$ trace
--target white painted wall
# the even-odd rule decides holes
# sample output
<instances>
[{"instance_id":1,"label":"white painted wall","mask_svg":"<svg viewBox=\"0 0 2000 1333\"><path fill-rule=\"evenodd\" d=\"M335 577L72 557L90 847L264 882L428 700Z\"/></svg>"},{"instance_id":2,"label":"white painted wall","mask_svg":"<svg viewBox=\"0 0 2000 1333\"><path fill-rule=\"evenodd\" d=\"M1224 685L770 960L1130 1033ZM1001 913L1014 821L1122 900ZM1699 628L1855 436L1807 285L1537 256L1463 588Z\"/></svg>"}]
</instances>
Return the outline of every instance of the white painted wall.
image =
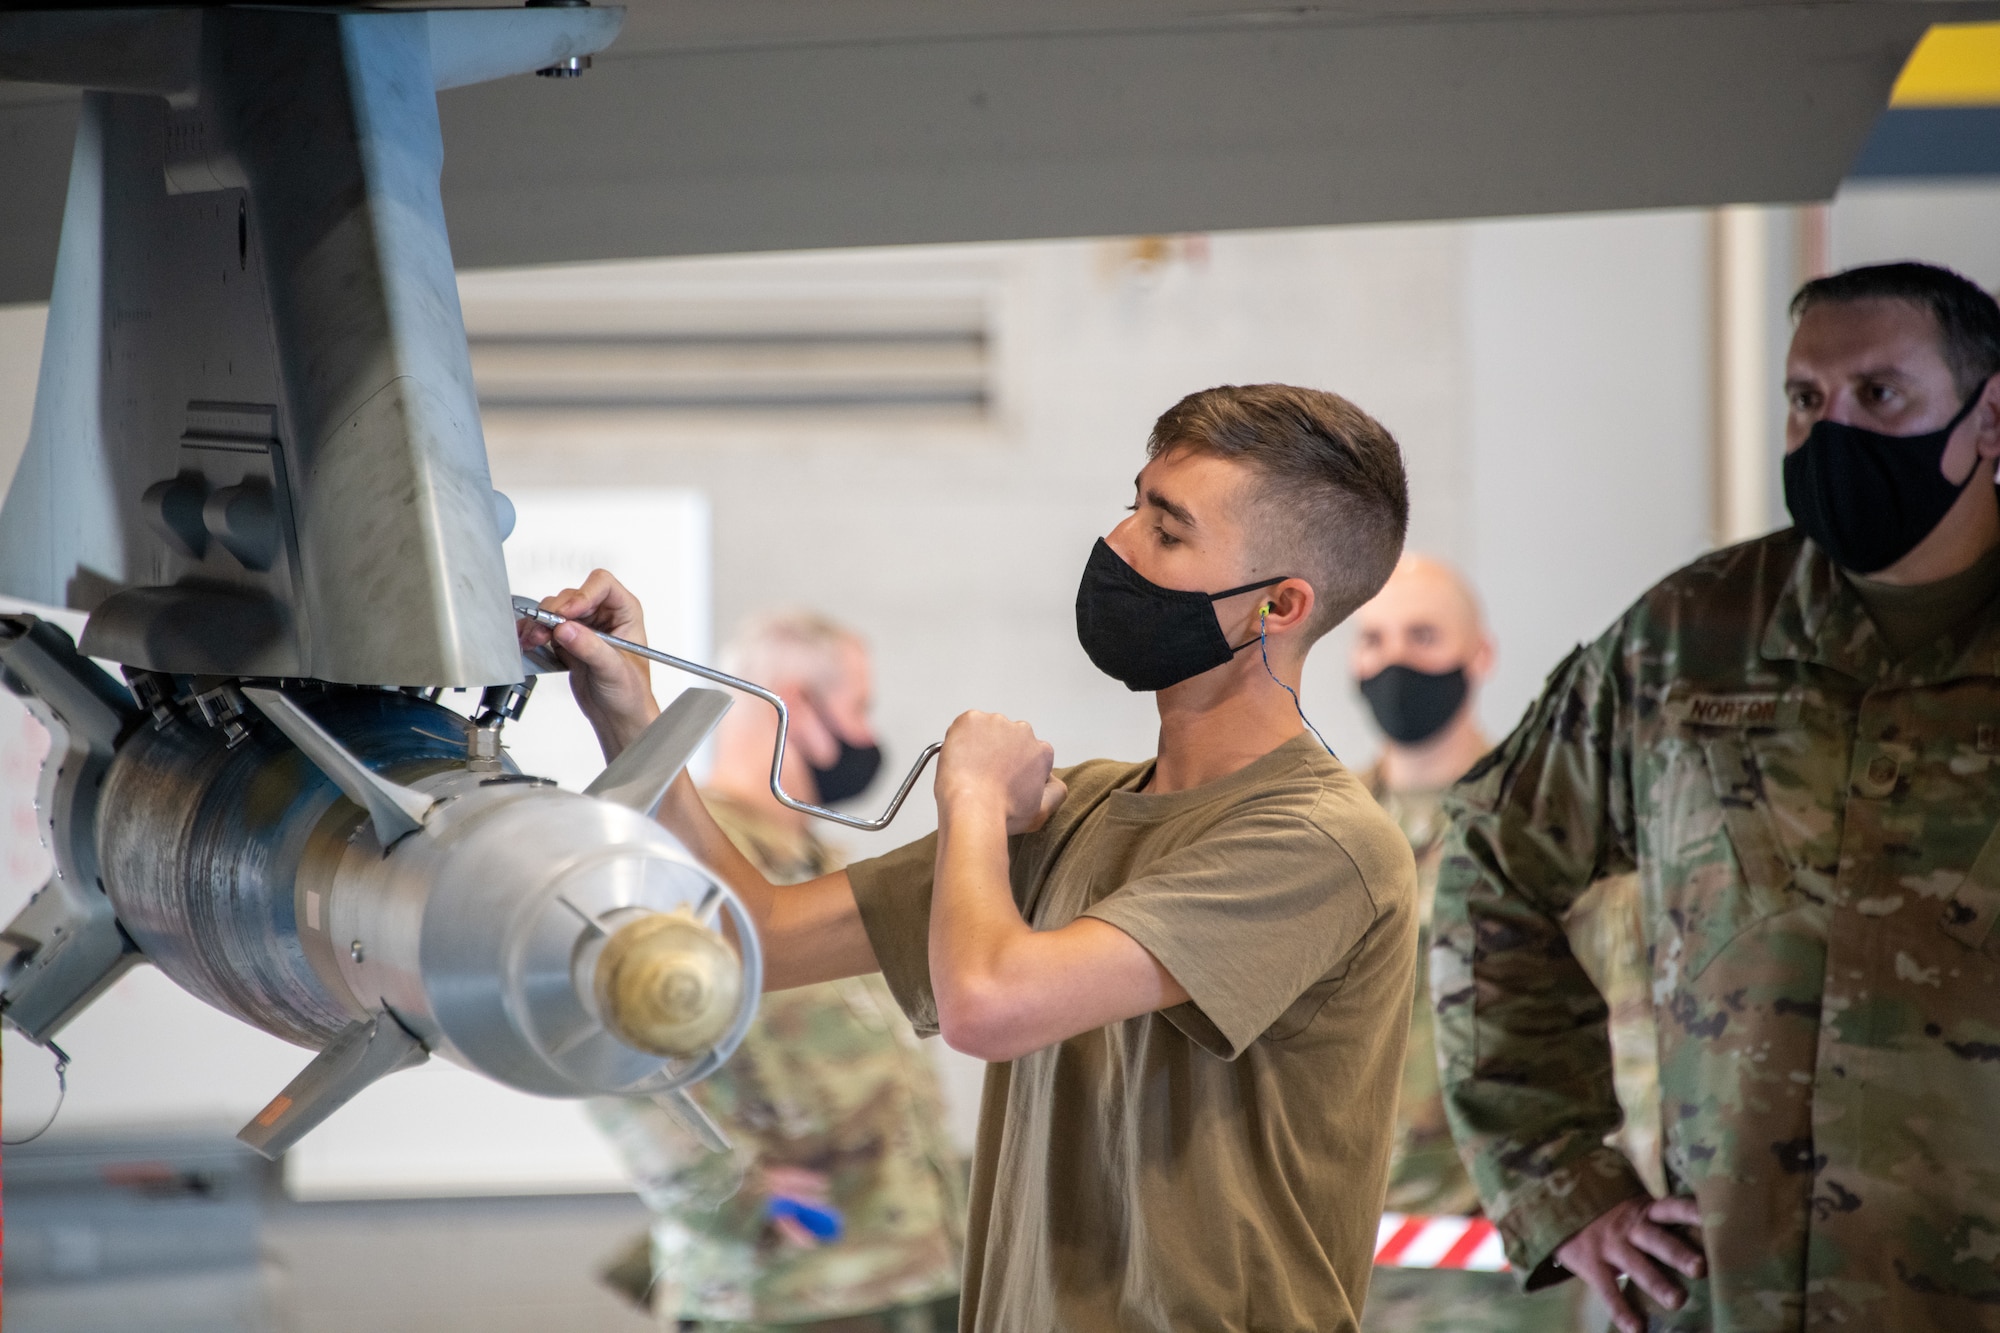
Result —
<instances>
[{"instance_id":1,"label":"white painted wall","mask_svg":"<svg viewBox=\"0 0 2000 1333\"><path fill-rule=\"evenodd\" d=\"M642 422L613 428L488 422L496 482L512 492L547 483L692 486L712 500L718 638L740 614L780 602L816 605L864 631L877 651L879 712L892 771L968 706L1031 719L1064 761L1151 753L1151 706L1095 673L1075 643L1071 601L1089 544L1121 515L1152 418L1187 391L1219 383L1285 379L1338 390L1377 414L1401 439L1413 483L1412 545L1467 564L1489 601L1503 656L1484 708L1497 734L1512 724L1555 659L1600 628L1648 584L1702 548L1707 528L1708 340L1706 217L1681 213L1545 221L1237 234L1179 248L1162 264L1135 264L1125 243L1089 241L623 265L612 271L471 275L463 283L468 310L537 292L557 303L586 287L600 298L692 304L724 290L807 293L926 280L989 296L996 311L1003 402L996 427L864 438L812 426L719 444L713 433ZM1365 763L1376 744L1346 675L1347 635L1337 632L1317 651L1306 676L1305 706L1343 756ZM977 1066L941 1050L960 1136L968 1139L976 1110ZM934 815L919 797L889 833L840 837L859 856L922 833Z\"/></svg>"},{"instance_id":2,"label":"white painted wall","mask_svg":"<svg viewBox=\"0 0 2000 1333\"><path fill-rule=\"evenodd\" d=\"M1072 601L1085 554L1126 505L1152 418L1187 391L1221 382L1282 379L1335 386L1371 408L1408 442L1420 493L1416 525L1434 544L1452 542L1461 495L1462 346L1456 332L1459 238L1451 227L1227 235L1156 268L1124 262L1122 245L1092 241L620 266L619 291L662 301L693 300L757 267L769 283L802 291L907 281L911 271L989 293L995 304L1003 402L992 430L909 431L867 439L814 427L727 442L650 425L594 429L488 423L496 484L513 493L544 484L692 486L711 498L718 640L741 615L779 603L811 604L857 626L876 646L880 716L894 762L911 757L964 707L998 708L1035 721L1069 760L1095 755L1142 756L1153 748L1151 705L1098 676L1074 642ZM1357 745L1360 723L1334 657L1331 653L1306 694L1317 715L1345 719ZM534 283L561 287L558 273L474 276L465 281L467 308ZM927 828L928 803L914 803L893 832L851 840L858 854Z\"/></svg>"},{"instance_id":3,"label":"white painted wall","mask_svg":"<svg viewBox=\"0 0 2000 1333\"><path fill-rule=\"evenodd\" d=\"M1945 182L1867 182L1844 186L1831 209L1830 250L1834 268L1916 258L1954 268L1990 289L2000 285L2000 181L1969 180Z\"/></svg>"},{"instance_id":4,"label":"white painted wall","mask_svg":"<svg viewBox=\"0 0 2000 1333\"><path fill-rule=\"evenodd\" d=\"M743 614L782 603L815 605L863 630L876 649L881 725L895 770L965 707L997 708L1034 721L1065 760L1151 752L1150 708L1093 671L1073 641L1072 594L1090 542L1120 515L1151 419L1184 392L1221 382L1288 379L1343 391L1384 420L1404 444L1414 490L1412 545L1465 564L1485 596L1502 655L1482 712L1496 735L1511 726L1552 665L1649 585L1704 547L1708 530L1710 280L1705 215L1657 214L1239 234L1169 247L1164 262L1143 262L1130 243L1086 241L681 261L466 277L468 310L485 301L690 302L746 294L947 293L993 303L1001 398L991 426L939 421L857 432L810 419L753 434L634 421L621 428L488 423L496 483L521 497L547 487L672 487L705 495L712 540L712 634L718 642ZM74 1121L248 1114L304 1057L219 1017L142 971L77 1024ZM1844 194L1833 215L1838 262L1918 252L2000 281L1992 193ZM1365 763L1376 744L1345 677L1346 636L1336 631L1309 665L1305 704L1344 758ZM25 438L41 313L0 309L0 468ZM587 1150L538 1102L488 1127L582 1173ZM381 1145L422 1089L411 1085L354 1110L343 1142ZM42 1104L48 1068L10 1042L5 1076L9 1122ZM29 764L0 699L0 839ZM969 1139L978 1068L945 1053L958 1134ZM862 856L929 828L931 803L920 795L889 834L844 838ZM0 890L0 917L24 896L33 873L10 870ZM533 1182L462 1170L463 1188L530 1188ZM347 1152L327 1129L329 1161Z\"/></svg>"},{"instance_id":5,"label":"white painted wall","mask_svg":"<svg viewBox=\"0 0 2000 1333\"><path fill-rule=\"evenodd\" d=\"M1472 494L1463 558L1485 600L1500 653L1482 703L1482 715L1495 738L1509 730L1557 660L1576 642L1592 640L1645 588L1707 547L1712 417L1708 218L1699 212L1682 212L1481 223L1469 226L1464 328L1469 347Z\"/></svg>"},{"instance_id":6,"label":"white painted wall","mask_svg":"<svg viewBox=\"0 0 2000 1333\"><path fill-rule=\"evenodd\" d=\"M628 486L616 488L524 488L510 496L517 514L515 529L504 545L511 591L538 599L566 587L580 586L594 568L614 568L646 607L647 640L662 651L704 662L711 660L711 557L707 498L702 493L685 488ZM524 771L551 778L570 790L583 790L605 767L601 750L562 674L540 679L522 718L504 728L505 746ZM652 667L658 691L671 698L666 668Z\"/></svg>"},{"instance_id":7,"label":"white painted wall","mask_svg":"<svg viewBox=\"0 0 2000 1333\"><path fill-rule=\"evenodd\" d=\"M1151 707L1095 673L1073 640L1073 590L1090 543L1121 514L1152 418L1185 392L1218 383L1287 380L1338 389L1381 418L1403 442L1413 483L1412 544L1473 566L1503 643L1502 670L1486 706L1498 726L1515 716L1551 661L1699 544L1705 521L1704 230L1695 214L1562 221L1300 231L1213 236L1147 260L1128 243L1089 241L666 262L466 277L465 301L695 302L736 296L901 291L972 293L993 306L1000 405L989 428L914 426L862 436L809 421L750 437L643 422L615 428L488 422L495 483L529 503L547 487L682 487L707 496L712 534L714 631L718 639L745 613L781 603L815 605L861 629L875 646L882 728L894 769L968 706L1030 718L1069 762L1096 755L1142 757L1153 749ZM255 1109L292 1052L250 1055L179 1005L151 975L128 982L77 1033L98 1065L142 1071L163 1115ZM335 1192L391 1159L393 1109L423 1089L382 1090L300 1157L301 1184ZM1345 674L1346 635L1337 633L1314 655L1305 705L1344 757L1364 763L1375 744ZM519 1135L543 1137L545 1160L588 1174L554 1121L495 1103L485 1115ZM229 1054L226 1071L149 1023L128 1029L147 1049L119 1052L113 1033L136 1002ZM81 1053L72 1125L136 1115L139 1107L83 1071ZM978 1066L941 1049L960 1138L970 1141ZM861 856L925 831L935 816L920 796L889 834L843 838ZM475 1187L478 1173L451 1159L432 1166ZM1635 379L1672 409L1639 411ZM185 1096L166 1071L180 1060L192 1076Z\"/></svg>"}]
</instances>

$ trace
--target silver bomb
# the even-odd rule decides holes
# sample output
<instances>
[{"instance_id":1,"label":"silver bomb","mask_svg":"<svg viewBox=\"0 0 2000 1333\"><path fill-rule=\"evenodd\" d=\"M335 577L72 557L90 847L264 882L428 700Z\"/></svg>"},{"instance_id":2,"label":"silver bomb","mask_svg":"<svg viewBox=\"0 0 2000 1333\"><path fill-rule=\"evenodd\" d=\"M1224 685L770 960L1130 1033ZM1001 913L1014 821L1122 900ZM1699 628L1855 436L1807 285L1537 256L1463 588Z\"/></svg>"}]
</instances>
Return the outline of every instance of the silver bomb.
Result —
<instances>
[{"instance_id":1,"label":"silver bomb","mask_svg":"<svg viewBox=\"0 0 2000 1333\"><path fill-rule=\"evenodd\" d=\"M0 995L10 1021L42 1040L138 956L217 1009L322 1054L242 1131L246 1142L274 1156L376 1078L436 1054L526 1092L558 1096L668 1093L714 1070L738 1044L753 1013L761 972L754 932L738 901L649 816L668 785L729 704L719 691L689 690L583 795L513 770L496 743L497 718L471 720L411 691L200 682L136 673L134 698L43 624L11 618L0 661L62 739L44 786L59 874L8 932L15 953L0 966ZM119 945L111 967L30 967L39 952L59 953L108 919ZM35 920L69 899L106 905L52 931ZM75 699L98 704L95 736ZM734 944L715 929L729 917Z\"/></svg>"}]
</instances>

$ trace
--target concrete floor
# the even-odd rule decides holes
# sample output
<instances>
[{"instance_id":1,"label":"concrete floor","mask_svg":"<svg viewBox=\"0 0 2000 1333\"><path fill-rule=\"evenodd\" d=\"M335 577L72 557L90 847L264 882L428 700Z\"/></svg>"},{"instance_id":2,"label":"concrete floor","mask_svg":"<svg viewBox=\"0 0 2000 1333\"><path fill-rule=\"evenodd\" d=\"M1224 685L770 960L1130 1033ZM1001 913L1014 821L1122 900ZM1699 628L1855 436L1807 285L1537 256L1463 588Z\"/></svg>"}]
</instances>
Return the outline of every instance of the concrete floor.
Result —
<instances>
[{"instance_id":1,"label":"concrete floor","mask_svg":"<svg viewBox=\"0 0 2000 1333\"><path fill-rule=\"evenodd\" d=\"M224 1133L76 1137L7 1150L5 1333L528 1333L645 1333L654 1323L600 1281L599 1273L644 1230L648 1218L636 1195L614 1194L300 1203L283 1196L275 1169ZM1606 1312L1594 1302L1580 1327L1604 1330Z\"/></svg>"},{"instance_id":2,"label":"concrete floor","mask_svg":"<svg viewBox=\"0 0 2000 1333\"><path fill-rule=\"evenodd\" d=\"M636 1333L653 1328L653 1322L599 1282L596 1274L645 1224L645 1210L630 1194L554 1197L273 1204L260 1231L262 1264L71 1281L8 1282L5 1311L7 1333L222 1333Z\"/></svg>"},{"instance_id":3,"label":"concrete floor","mask_svg":"<svg viewBox=\"0 0 2000 1333\"><path fill-rule=\"evenodd\" d=\"M348 1203L289 1204L274 1210L265 1234L268 1261L275 1270L285 1333L545 1333L637 1333L653 1323L597 1279L606 1262L646 1225L646 1212L634 1195L581 1196Z\"/></svg>"}]
</instances>

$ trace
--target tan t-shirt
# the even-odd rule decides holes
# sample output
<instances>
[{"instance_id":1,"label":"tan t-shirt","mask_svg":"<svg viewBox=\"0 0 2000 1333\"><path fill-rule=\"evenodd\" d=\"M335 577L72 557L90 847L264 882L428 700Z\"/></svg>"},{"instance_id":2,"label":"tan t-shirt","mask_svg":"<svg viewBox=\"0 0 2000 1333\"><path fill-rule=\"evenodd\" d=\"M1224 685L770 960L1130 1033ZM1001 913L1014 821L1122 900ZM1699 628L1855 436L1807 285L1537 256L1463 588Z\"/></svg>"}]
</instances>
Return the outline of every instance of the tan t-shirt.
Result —
<instances>
[{"instance_id":1,"label":"tan t-shirt","mask_svg":"<svg viewBox=\"0 0 2000 1333\"><path fill-rule=\"evenodd\" d=\"M1354 1328L1366 1289L1386 1179L1416 948L1415 875L1409 845L1356 777L1304 736L1225 778L1190 791L1156 795L1137 791L1153 765L1097 761L1063 772L1070 794L1045 829L1011 843L1013 892L1031 926L1052 930L1086 914L1116 925L1143 944L1189 992L1192 1002L1079 1035L988 1071L976 1148L963 1309L966 1327L993 1333L1185 1329L1317 1333ZM886 979L919 1032L938 1029L927 947L935 838L849 868L856 899Z\"/></svg>"}]
</instances>

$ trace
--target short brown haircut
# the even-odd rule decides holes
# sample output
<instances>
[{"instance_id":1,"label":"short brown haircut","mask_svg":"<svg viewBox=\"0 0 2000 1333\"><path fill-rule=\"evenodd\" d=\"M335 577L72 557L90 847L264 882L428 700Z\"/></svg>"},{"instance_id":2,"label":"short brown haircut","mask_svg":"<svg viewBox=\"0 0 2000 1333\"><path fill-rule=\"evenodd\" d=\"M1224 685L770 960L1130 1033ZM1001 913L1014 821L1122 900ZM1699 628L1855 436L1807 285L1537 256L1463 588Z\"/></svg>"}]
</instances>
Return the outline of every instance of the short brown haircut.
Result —
<instances>
[{"instance_id":1,"label":"short brown haircut","mask_svg":"<svg viewBox=\"0 0 2000 1333\"><path fill-rule=\"evenodd\" d=\"M1930 313L1936 321L1943 355L1962 397L1969 395L2000 370L2000 302L1969 279L1949 269L1920 262L1908 261L1854 268L1812 280L1800 287L1790 305L1795 320L1816 306L1879 299L1900 300Z\"/></svg>"},{"instance_id":2,"label":"short brown haircut","mask_svg":"<svg viewBox=\"0 0 2000 1333\"><path fill-rule=\"evenodd\" d=\"M1349 401L1333 393L1279 384L1216 387L1188 395L1158 419L1147 442L1148 457L1156 458L1179 446L1246 463L1263 479L1256 500L1263 520L1262 549L1313 586L1317 606L1306 628L1309 643L1339 624L1383 586L1400 557L1408 520L1407 482L1397 442L1382 425Z\"/></svg>"}]
</instances>

